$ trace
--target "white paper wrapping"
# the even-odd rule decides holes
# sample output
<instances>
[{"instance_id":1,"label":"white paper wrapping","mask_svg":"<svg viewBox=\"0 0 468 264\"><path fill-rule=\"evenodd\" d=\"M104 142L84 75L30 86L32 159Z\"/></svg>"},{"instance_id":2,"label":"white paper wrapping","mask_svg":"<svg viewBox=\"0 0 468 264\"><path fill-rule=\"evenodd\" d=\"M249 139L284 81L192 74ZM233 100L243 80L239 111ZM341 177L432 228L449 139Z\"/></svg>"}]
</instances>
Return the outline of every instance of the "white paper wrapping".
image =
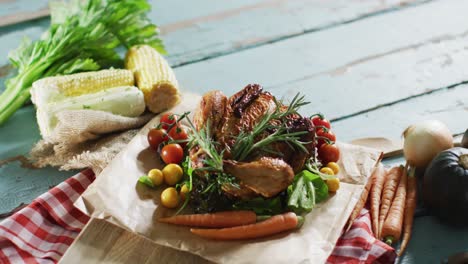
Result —
<instances>
[{"instance_id":1,"label":"white paper wrapping","mask_svg":"<svg viewBox=\"0 0 468 264\"><path fill-rule=\"evenodd\" d=\"M121 153L116 156L74 205L92 217L105 219L147 237L152 240L158 245L166 246L199 255L210 261L224 263L324 263L332 251L336 242L339 237L346 222L360 195L367 180L381 153L375 150L346 144L339 143L341 158L339 162L341 169L339 176L342 183L338 192L330 197L327 201L320 204L308 215L302 228L296 231L261 239L229 242L205 240L190 233L188 227L181 227L160 223L155 220L160 217L172 215L174 211L158 206L161 189L153 190L137 183L139 177L147 173L150 169L163 167L154 151L149 148L146 137L148 130L159 122L158 116L147 124ZM193 94L183 94L182 102L170 111L181 114L186 111L194 111L201 97Z\"/></svg>"}]
</instances>

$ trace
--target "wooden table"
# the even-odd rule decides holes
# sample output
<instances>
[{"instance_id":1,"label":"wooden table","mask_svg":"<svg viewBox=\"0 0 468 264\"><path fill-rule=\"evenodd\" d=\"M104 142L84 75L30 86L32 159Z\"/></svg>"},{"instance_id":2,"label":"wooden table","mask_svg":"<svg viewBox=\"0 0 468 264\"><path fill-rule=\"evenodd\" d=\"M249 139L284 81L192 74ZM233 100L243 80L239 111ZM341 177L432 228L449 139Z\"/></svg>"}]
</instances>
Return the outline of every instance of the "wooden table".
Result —
<instances>
[{"instance_id":1,"label":"wooden table","mask_svg":"<svg viewBox=\"0 0 468 264\"><path fill-rule=\"evenodd\" d=\"M389 0L385 1L365 0L247 0L225 1L207 0L190 1L182 0L152 1L151 18L161 27L162 37L169 53L168 58L184 90L202 93L214 89L219 89L230 95L250 83L259 83L278 97L291 98L297 91L305 94L312 103L303 110L308 113L320 111L333 121L333 128L341 142L364 137L385 137L398 140L404 128L410 124L421 120L438 119L446 123L454 134L462 133L468 126L468 26L467 20L468 1L452 0ZM46 0L12 0L0 2L0 37L0 88L9 72L7 53L18 46L23 35L36 40L49 25ZM468 246L468 232L442 226L429 216L416 218L413 239L401 263L435 263L455 252L466 250ZM0 212L9 211L22 203L28 203L40 194L76 172L59 172L53 168L37 170L22 168L19 161L0 166ZM0 130L0 159L27 154L33 144L40 138L35 120L33 106L26 106L19 110ZM402 162L401 158L386 162L391 163ZM17 22L28 18L36 18L26 22Z\"/></svg>"}]
</instances>

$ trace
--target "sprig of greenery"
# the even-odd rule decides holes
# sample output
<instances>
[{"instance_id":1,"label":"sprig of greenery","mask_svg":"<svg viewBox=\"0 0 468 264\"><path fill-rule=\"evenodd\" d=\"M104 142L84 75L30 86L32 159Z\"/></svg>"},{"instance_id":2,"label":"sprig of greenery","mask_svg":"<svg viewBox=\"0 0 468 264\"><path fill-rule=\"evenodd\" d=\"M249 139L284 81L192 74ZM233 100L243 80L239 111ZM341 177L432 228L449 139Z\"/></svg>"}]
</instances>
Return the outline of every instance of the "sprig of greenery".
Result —
<instances>
[{"instance_id":1,"label":"sprig of greenery","mask_svg":"<svg viewBox=\"0 0 468 264\"><path fill-rule=\"evenodd\" d=\"M218 172L223 172L223 165L222 152L218 153L216 146L217 142L214 141L211 136L211 129L210 131L211 123L208 119L204 126L197 131L197 130L189 118L187 120L189 124L191 129L189 135L189 144L190 148L198 146L201 151L208 156L203 160L205 166L202 168L195 169L201 171Z\"/></svg>"},{"instance_id":2,"label":"sprig of greenery","mask_svg":"<svg viewBox=\"0 0 468 264\"><path fill-rule=\"evenodd\" d=\"M197 147L200 152L199 155L204 154L203 163L203 167L199 168L194 168L193 171L196 175L192 180L193 187L190 193L190 199L192 207L196 212L208 212L225 209L232 205L231 199L224 194L223 189L227 184L235 188L239 188L238 180L233 176L223 171L223 151L217 151L218 143L214 141L211 135L211 123L209 119L197 132L197 130L191 121L186 119L190 127L189 134L189 141L188 145L190 149Z\"/></svg>"},{"instance_id":3,"label":"sprig of greenery","mask_svg":"<svg viewBox=\"0 0 468 264\"><path fill-rule=\"evenodd\" d=\"M286 122L286 117L293 114L298 114L299 108L310 103L305 101L305 97L297 93L285 111L281 110L283 104L275 100L276 107L273 112L269 112L262 116L259 122L255 125L251 131L243 131L238 135L232 148L232 153L234 160L243 161L253 152L259 149L263 149L272 143L277 142L284 142L294 148L294 147L302 151L307 152L307 149L303 146L309 142L301 142L299 137L309 132L306 131L290 132ZM266 131L274 131L273 133L262 139L258 140L258 137ZM275 120L279 121L280 125L275 125L271 122Z\"/></svg>"}]
</instances>

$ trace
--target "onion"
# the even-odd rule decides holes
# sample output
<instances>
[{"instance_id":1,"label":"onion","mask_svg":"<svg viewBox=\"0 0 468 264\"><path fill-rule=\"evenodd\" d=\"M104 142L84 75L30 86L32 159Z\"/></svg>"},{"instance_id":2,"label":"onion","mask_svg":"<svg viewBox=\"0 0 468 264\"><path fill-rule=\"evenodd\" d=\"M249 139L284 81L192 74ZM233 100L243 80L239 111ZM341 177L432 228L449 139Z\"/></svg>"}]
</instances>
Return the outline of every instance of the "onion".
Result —
<instances>
[{"instance_id":1,"label":"onion","mask_svg":"<svg viewBox=\"0 0 468 264\"><path fill-rule=\"evenodd\" d=\"M429 120L410 126L403 132L404 142L404 155L409 165L416 167L426 167L437 154L442 151L453 147L453 136L445 124L436 120Z\"/></svg>"}]
</instances>

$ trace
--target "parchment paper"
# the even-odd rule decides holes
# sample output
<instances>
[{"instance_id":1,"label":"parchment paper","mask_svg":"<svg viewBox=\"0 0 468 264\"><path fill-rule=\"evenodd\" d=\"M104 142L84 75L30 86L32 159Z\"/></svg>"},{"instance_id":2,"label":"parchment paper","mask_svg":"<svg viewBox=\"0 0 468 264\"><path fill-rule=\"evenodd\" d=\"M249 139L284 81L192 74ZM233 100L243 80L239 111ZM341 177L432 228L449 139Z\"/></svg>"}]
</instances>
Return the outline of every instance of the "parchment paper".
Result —
<instances>
[{"instance_id":1,"label":"parchment paper","mask_svg":"<svg viewBox=\"0 0 468 264\"><path fill-rule=\"evenodd\" d=\"M214 262L229 263L324 263L334 247L351 212L354 207L373 168L378 160L381 153L376 150L340 143L341 158L339 162L341 169L339 176L342 182L340 190L324 202L320 204L308 215L302 228L296 231L262 239L231 242L212 241L197 237L189 232L189 228L163 224L156 221L159 217L172 215L174 211L158 206L162 187L157 190L153 190L137 183L139 177L147 173L151 168L163 168L154 150L149 149L146 137L148 130L159 122L159 117L156 117L148 123L123 151L116 156L75 204L79 209L93 217L105 219L153 240L156 244L190 252ZM200 96L192 94L183 94L182 102L171 111L175 113L181 113L194 110L200 100Z\"/></svg>"}]
</instances>

